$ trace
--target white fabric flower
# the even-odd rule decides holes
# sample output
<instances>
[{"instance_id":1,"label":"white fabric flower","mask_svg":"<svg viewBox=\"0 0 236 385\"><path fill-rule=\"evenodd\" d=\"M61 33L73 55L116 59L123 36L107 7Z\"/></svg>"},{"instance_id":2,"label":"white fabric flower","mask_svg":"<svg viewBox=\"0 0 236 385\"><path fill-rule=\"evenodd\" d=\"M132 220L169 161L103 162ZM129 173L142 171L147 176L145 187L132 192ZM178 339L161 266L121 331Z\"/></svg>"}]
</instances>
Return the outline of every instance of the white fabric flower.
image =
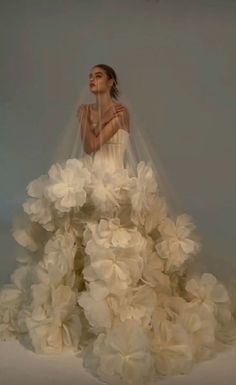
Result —
<instances>
[{"instance_id":1,"label":"white fabric flower","mask_svg":"<svg viewBox=\"0 0 236 385\"><path fill-rule=\"evenodd\" d=\"M31 289L32 300L31 305L33 309L37 309L42 306L45 309L43 310L49 309L50 312L51 302L51 286L48 281L48 283L42 283L32 284Z\"/></svg>"},{"instance_id":2,"label":"white fabric flower","mask_svg":"<svg viewBox=\"0 0 236 385\"><path fill-rule=\"evenodd\" d=\"M64 351L77 351L81 333L81 325L79 312L76 308L76 295L70 287L65 285L60 285L56 288L51 287L49 288L42 285L35 285L33 289L34 300L32 313L27 317L26 322L30 337L35 350L38 353L58 353Z\"/></svg>"},{"instance_id":3,"label":"white fabric flower","mask_svg":"<svg viewBox=\"0 0 236 385\"><path fill-rule=\"evenodd\" d=\"M114 247L124 248L131 247L134 245L137 249L139 244L140 248L142 248L144 244L143 238L142 238L140 233L135 229L124 227L120 225L120 219L118 217L110 219L101 219L98 224L88 223L86 229L84 233L85 244L89 239L93 239L97 244L107 248Z\"/></svg>"},{"instance_id":4,"label":"white fabric flower","mask_svg":"<svg viewBox=\"0 0 236 385\"><path fill-rule=\"evenodd\" d=\"M163 273L164 267L164 263L163 261L159 256L156 251L154 251L150 253L149 252L146 258L143 270L143 277L146 283L147 281L150 286L157 287L160 289L164 290L170 287L170 279L168 275Z\"/></svg>"},{"instance_id":5,"label":"white fabric flower","mask_svg":"<svg viewBox=\"0 0 236 385\"><path fill-rule=\"evenodd\" d=\"M16 241L23 247L33 252L37 251L40 247L42 247L45 240L45 235L46 231L39 224L35 222L31 222L29 218L25 213L20 213L22 214L17 217L16 217L14 221L12 234Z\"/></svg>"},{"instance_id":6,"label":"white fabric flower","mask_svg":"<svg viewBox=\"0 0 236 385\"><path fill-rule=\"evenodd\" d=\"M162 374L160 375L181 374L188 373L193 365L193 356L191 340L189 337L187 332L183 325L178 320L178 313L184 304L184 300L172 297L170 297L170 301L168 301L168 296L166 296L165 307L157 307L152 317L152 322L154 331L154 335L152 339L151 350L155 358L155 365L157 373Z\"/></svg>"},{"instance_id":7,"label":"white fabric flower","mask_svg":"<svg viewBox=\"0 0 236 385\"><path fill-rule=\"evenodd\" d=\"M143 225L147 234L148 234L160 224L160 223L167 215L167 203L165 197L159 197L158 185L151 165L141 161L137 167L137 177L132 177L130 184L130 199L132 204L131 221L136 225Z\"/></svg>"},{"instance_id":8,"label":"white fabric flower","mask_svg":"<svg viewBox=\"0 0 236 385\"><path fill-rule=\"evenodd\" d=\"M54 324L51 320L46 317L42 309L38 309L41 310L41 317L39 312L37 318L35 314L33 318L28 318L27 323L28 329L32 344L37 354L52 354L64 352L74 352L78 351L81 331L81 327L80 318L78 312L73 311L70 316L70 319L63 323L59 326Z\"/></svg>"},{"instance_id":9,"label":"white fabric flower","mask_svg":"<svg viewBox=\"0 0 236 385\"><path fill-rule=\"evenodd\" d=\"M16 257L16 262L20 263L18 264L27 265L31 265L35 262L34 255L33 257L32 253L27 252L24 250L19 250L19 254Z\"/></svg>"},{"instance_id":10,"label":"white fabric flower","mask_svg":"<svg viewBox=\"0 0 236 385\"><path fill-rule=\"evenodd\" d=\"M28 184L27 189L28 194L31 198L27 199L27 201L23 204L23 208L25 212L29 215L32 221L40 223L45 229L49 231L53 231L55 227L52 220L53 219L53 215L51 207L51 203L45 198L44 193L46 188L48 184L48 175L43 175L38 178L32 181Z\"/></svg>"},{"instance_id":11,"label":"white fabric flower","mask_svg":"<svg viewBox=\"0 0 236 385\"><path fill-rule=\"evenodd\" d=\"M67 212L71 210L71 208L83 206L86 201L86 190L87 186L90 182L91 178L90 172L84 167L82 162L78 159L68 159L64 165L57 163L52 165L48 172L49 176L49 183L45 190L45 194L49 201L54 203L56 209L61 212Z\"/></svg>"},{"instance_id":12,"label":"white fabric flower","mask_svg":"<svg viewBox=\"0 0 236 385\"><path fill-rule=\"evenodd\" d=\"M113 293L114 292L126 289L131 282L136 282L141 276L143 265L143 258L139 255L128 249L117 249L107 248L100 246L92 240L87 242L85 250L90 257L91 260L90 265L84 268L83 273L86 280L103 280Z\"/></svg>"},{"instance_id":13,"label":"white fabric flower","mask_svg":"<svg viewBox=\"0 0 236 385\"><path fill-rule=\"evenodd\" d=\"M90 256L91 260L90 266L84 268L83 273L85 279L89 281L90 280L101 280L105 282L112 292L117 290L126 289L131 282L132 282L130 269L131 267L128 262L129 261L124 262L124 258L120 260L116 258L115 253L111 250L98 245L93 241L91 239L86 246L86 253Z\"/></svg>"},{"instance_id":14,"label":"white fabric flower","mask_svg":"<svg viewBox=\"0 0 236 385\"><path fill-rule=\"evenodd\" d=\"M126 320L119 325L114 327L107 332L107 334L100 334L95 341L93 352L98 361L97 373L102 379L109 380L109 383L142 385L146 384L153 373L153 360L149 350L149 341L142 327L140 327L136 321Z\"/></svg>"},{"instance_id":15,"label":"white fabric flower","mask_svg":"<svg viewBox=\"0 0 236 385\"><path fill-rule=\"evenodd\" d=\"M207 308L211 312L215 312L218 304L223 304L229 302L229 296L223 284L219 283L214 275L208 273L204 273L200 278L193 278L189 280L186 284L185 288L188 293L192 303L196 304L200 304L202 306Z\"/></svg>"},{"instance_id":16,"label":"white fabric flower","mask_svg":"<svg viewBox=\"0 0 236 385\"><path fill-rule=\"evenodd\" d=\"M108 302L116 315L119 316L120 320L123 321L127 319L133 319L139 321L144 327L148 327L151 319L152 314L156 305L156 294L154 290L150 287L145 285L135 288L129 288L122 296L118 297L114 297L108 298Z\"/></svg>"},{"instance_id":17,"label":"white fabric flower","mask_svg":"<svg viewBox=\"0 0 236 385\"><path fill-rule=\"evenodd\" d=\"M37 303L42 303L39 301L43 300L42 305L46 306L51 303L46 301L47 296L48 292L51 298L51 290L56 289L60 284L64 284L65 286L74 287L75 277L75 271L70 271L62 277L62 271L53 264L49 264L47 270L42 261L41 261L34 267L34 282L37 282L31 286L33 297L35 303L35 307L37 307ZM45 296L45 300L41 299Z\"/></svg>"},{"instance_id":18,"label":"white fabric flower","mask_svg":"<svg viewBox=\"0 0 236 385\"><path fill-rule=\"evenodd\" d=\"M13 284L7 284L0 290L0 339L7 339L13 337L17 334L18 329L17 324L17 318L20 307L22 303L22 291Z\"/></svg>"},{"instance_id":19,"label":"white fabric flower","mask_svg":"<svg viewBox=\"0 0 236 385\"><path fill-rule=\"evenodd\" d=\"M195 359L199 361L199 360L206 359L210 358L214 352L215 348L215 342L216 320L208 310L199 304L185 303L180 313L177 318L177 322L183 326L187 333L187 337L191 344Z\"/></svg>"},{"instance_id":20,"label":"white fabric flower","mask_svg":"<svg viewBox=\"0 0 236 385\"><path fill-rule=\"evenodd\" d=\"M128 198L127 192L129 188L129 180L128 173L126 169L118 170L111 172L106 170L100 167L99 168L95 162L94 164L92 176L91 188L92 192L90 197L97 211L99 211L104 214L107 214L111 216L119 209L121 203Z\"/></svg>"},{"instance_id":21,"label":"white fabric flower","mask_svg":"<svg viewBox=\"0 0 236 385\"><path fill-rule=\"evenodd\" d=\"M155 355L155 365L157 373L164 375L168 375L185 374L189 373L192 368L193 364L193 355L191 349L191 347L185 344L161 344L159 340L156 341L156 336L152 342L153 346L153 351Z\"/></svg>"},{"instance_id":22,"label":"white fabric flower","mask_svg":"<svg viewBox=\"0 0 236 385\"><path fill-rule=\"evenodd\" d=\"M31 284L31 279L30 275L32 271L32 266L30 265L22 265L24 266L17 267L11 275L11 279L17 288L23 291L26 291L29 287Z\"/></svg>"},{"instance_id":23,"label":"white fabric flower","mask_svg":"<svg viewBox=\"0 0 236 385\"><path fill-rule=\"evenodd\" d=\"M147 211L149 207L148 194L157 193L157 183L151 166L142 161L137 165L137 177L134 177L132 181L131 194L131 199L134 210L138 211L145 206Z\"/></svg>"},{"instance_id":24,"label":"white fabric flower","mask_svg":"<svg viewBox=\"0 0 236 385\"><path fill-rule=\"evenodd\" d=\"M30 296L30 289L32 282L32 274L33 266L29 264L30 265L24 265L17 267L11 275L11 279L12 283L4 285L0 292L0 337L4 338L13 336L17 336L20 332L25 332L24 318Z\"/></svg>"},{"instance_id":25,"label":"white fabric flower","mask_svg":"<svg viewBox=\"0 0 236 385\"><path fill-rule=\"evenodd\" d=\"M166 263L165 270L170 271L175 270L181 267L185 261L189 258L190 254L194 255L199 252L201 244L189 238L191 231L195 228L195 224L191 221L191 217L187 214L183 214L178 216L175 224L172 219L168 218L164 219L158 227L161 234L162 239L156 243L156 249L161 258L165 259Z\"/></svg>"},{"instance_id":26,"label":"white fabric flower","mask_svg":"<svg viewBox=\"0 0 236 385\"><path fill-rule=\"evenodd\" d=\"M71 311L75 305L76 301L76 296L74 291L68 286L63 285L59 285L55 290L52 290L52 303L53 315L55 322L56 323L60 325L70 314Z\"/></svg>"},{"instance_id":27,"label":"white fabric flower","mask_svg":"<svg viewBox=\"0 0 236 385\"><path fill-rule=\"evenodd\" d=\"M165 198L161 198L154 194L148 194L146 202L146 206L140 207L136 211L133 207L131 214L131 219L134 224L138 226L143 225L147 235L148 234L151 233L161 222L165 218L167 217L167 204Z\"/></svg>"},{"instance_id":28,"label":"white fabric flower","mask_svg":"<svg viewBox=\"0 0 236 385\"><path fill-rule=\"evenodd\" d=\"M207 356L212 350L213 345L215 342L215 335L216 321L212 314L205 308L195 303L188 302L181 297L166 295L157 296L158 305L152 316L152 324L155 336L166 342L174 341L177 344L184 344L189 346L197 359L203 358L203 355Z\"/></svg>"},{"instance_id":29,"label":"white fabric flower","mask_svg":"<svg viewBox=\"0 0 236 385\"><path fill-rule=\"evenodd\" d=\"M144 211L142 215L138 217L143 221L145 228L146 233L148 234L160 224L163 220L163 219L167 217L167 209L168 211L166 200L164 197L160 197L156 195L154 195L153 199L150 200L149 209L146 213Z\"/></svg>"},{"instance_id":30,"label":"white fabric flower","mask_svg":"<svg viewBox=\"0 0 236 385\"><path fill-rule=\"evenodd\" d=\"M53 284L56 285L69 273L73 270L74 264L74 259L76 251L76 243L73 234L67 232L65 233L61 233L58 231L46 244L45 246L43 259L40 263L41 266L48 271Z\"/></svg>"},{"instance_id":31,"label":"white fabric flower","mask_svg":"<svg viewBox=\"0 0 236 385\"><path fill-rule=\"evenodd\" d=\"M153 348L157 358L158 371L163 374L183 373L191 368L192 359L199 360L209 358L215 350L215 339L216 321L213 315L205 308L195 303L187 302L181 297L162 296L162 299L152 316L152 322L155 338L153 342Z\"/></svg>"},{"instance_id":32,"label":"white fabric flower","mask_svg":"<svg viewBox=\"0 0 236 385\"><path fill-rule=\"evenodd\" d=\"M92 174L94 170L93 171L94 167L93 156L92 156L89 154L84 154L83 157L79 158L79 159L82 163L84 168L85 167L90 173L91 174Z\"/></svg>"},{"instance_id":33,"label":"white fabric flower","mask_svg":"<svg viewBox=\"0 0 236 385\"><path fill-rule=\"evenodd\" d=\"M102 281L95 281L97 282L92 282L87 286L87 290L79 294L78 298L78 302L80 306L84 309L86 317L89 321L90 325L101 332L105 328L110 328L112 323L112 316L111 311L107 303L106 297L109 295L109 291Z\"/></svg>"},{"instance_id":34,"label":"white fabric flower","mask_svg":"<svg viewBox=\"0 0 236 385\"><path fill-rule=\"evenodd\" d=\"M22 246L33 252L37 251L38 247L38 245L35 241L31 235L31 229L29 228L27 229L20 229L16 230L13 232L13 236L18 243Z\"/></svg>"},{"instance_id":35,"label":"white fabric flower","mask_svg":"<svg viewBox=\"0 0 236 385\"><path fill-rule=\"evenodd\" d=\"M151 319L153 330L154 330L154 334L159 335L160 333L160 329L165 329L165 325L166 321L175 322L177 318L181 312L186 302L183 298L171 295L171 290L168 293L156 291L157 297L157 305L152 315L152 321Z\"/></svg>"}]
</instances>

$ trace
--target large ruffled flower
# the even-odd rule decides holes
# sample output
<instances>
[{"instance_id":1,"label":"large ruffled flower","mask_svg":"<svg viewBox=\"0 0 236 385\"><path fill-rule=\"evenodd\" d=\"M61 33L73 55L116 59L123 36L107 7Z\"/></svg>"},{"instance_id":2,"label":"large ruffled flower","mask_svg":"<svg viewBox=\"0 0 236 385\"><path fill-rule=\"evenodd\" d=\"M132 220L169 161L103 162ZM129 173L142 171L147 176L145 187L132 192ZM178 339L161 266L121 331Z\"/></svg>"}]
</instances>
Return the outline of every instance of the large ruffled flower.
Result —
<instances>
[{"instance_id":1,"label":"large ruffled flower","mask_svg":"<svg viewBox=\"0 0 236 385\"><path fill-rule=\"evenodd\" d=\"M112 323L112 314L107 302L106 298L109 294L109 291L102 281L96 281L94 282L90 282L87 286L87 290L79 294L78 298L78 302L80 306L84 309L86 317L92 327L101 332L104 328L110 328Z\"/></svg>"},{"instance_id":2,"label":"large ruffled flower","mask_svg":"<svg viewBox=\"0 0 236 385\"><path fill-rule=\"evenodd\" d=\"M200 243L189 238L190 234L195 227L195 224L191 221L191 217L187 214L183 214L178 216L175 224L172 219L168 218L164 219L158 227L161 234L161 239L156 244L156 249L161 258L165 259L166 263L165 268L166 271L173 271L181 267L188 258L189 258L190 254L194 255L198 253L201 247Z\"/></svg>"},{"instance_id":3,"label":"large ruffled flower","mask_svg":"<svg viewBox=\"0 0 236 385\"><path fill-rule=\"evenodd\" d=\"M67 212L71 210L71 208L83 206L86 201L86 189L91 180L91 175L87 168L84 167L82 162L78 159L68 159L64 165L57 163L51 166L48 172L49 176L49 183L46 188L45 194L49 201L54 203L56 209L61 212Z\"/></svg>"},{"instance_id":4,"label":"large ruffled flower","mask_svg":"<svg viewBox=\"0 0 236 385\"><path fill-rule=\"evenodd\" d=\"M170 303L166 296L167 302L165 308L157 307L152 317L152 322L154 331L154 335L152 339L151 350L155 358L155 365L157 373L162 375L181 374L189 372L193 364L193 356L191 340L188 338L188 334L181 322L176 322L176 316L178 316L178 311L182 308L184 301L180 301L172 297ZM173 307L171 310L171 304Z\"/></svg>"},{"instance_id":5,"label":"large ruffled flower","mask_svg":"<svg viewBox=\"0 0 236 385\"><path fill-rule=\"evenodd\" d=\"M147 197L146 206L140 206L138 210L132 209L131 214L131 218L132 222L136 225L143 225L146 233L147 234L151 233L160 223L167 215L167 204L165 198L162 198L155 194L149 194Z\"/></svg>"},{"instance_id":6,"label":"large ruffled flower","mask_svg":"<svg viewBox=\"0 0 236 385\"><path fill-rule=\"evenodd\" d=\"M72 272L74 265L74 259L76 251L76 243L73 234L69 233L62 233L58 230L57 233L46 243L44 252L45 251L43 259L40 263L49 273L52 284L57 285L68 273Z\"/></svg>"},{"instance_id":7,"label":"large ruffled flower","mask_svg":"<svg viewBox=\"0 0 236 385\"><path fill-rule=\"evenodd\" d=\"M45 240L45 236L47 232L44 230L42 226L35 222L31 222L29 218L26 214L22 213L25 215L22 215L16 218L13 228L12 234L16 241L23 247L33 252L37 251L40 247L42 247Z\"/></svg>"},{"instance_id":8,"label":"large ruffled flower","mask_svg":"<svg viewBox=\"0 0 236 385\"><path fill-rule=\"evenodd\" d=\"M229 296L225 288L222 284L218 282L215 276L209 273L204 273L201 277L197 278L193 278L189 280L186 284L185 288L188 293L190 299L193 304L198 304L208 309L210 313L216 312L217 306L226 303L230 302Z\"/></svg>"},{"instance_id":9,"label":"large ruffled flower","mask_svg":"<svg viewBox=\"0 0 236 385\"><path fill-rule=\"evenodd\" d=\"M64 351L77 351L81 333L81 326L79 310L76 306L76 295L69 286L60 285L55 289L51 287L50 289L50 295L48 295L48 288L43 289L42 284L40 285L35 285L33 289L34 303L33 301L34 306L31 314L27 317L26 322L31 340L35 350L38 353L58 353Z\"/></svg>"},{"instance_id":10,"label":"large ruffled flower","mask_svg":"<svg viewBox=\"0 0 236 385\"><path fill-rule=\"evenodd\" d=\"M100 246L92 240L87 243L85 251L90 257L91 262L83 269L84 278L89 281L102 280L106 283L111 292L114 292L126 289L131 282L136 282L141 276L143 265L143 258L128 248L126 249L117 249L107 248Z\"/></svg>"},{"instance_id":11,"label":"large ruffled flower","mask_svg":"<svg viewBox=\"0 0 236 385\"><path fill-rule=\"evenodd\" d=\"M160 198L158 194L158 188L157 184L152 167L148 164L144 164L146 162L140 161L137 167L137 177L132 177L130 184L130 199L132 204L132 208L131 219L136 225L141 224L145 226L147 233L151 232L154 227L166 216L166 205L165 200Z\"/></svg>"},{"instance_id":12,"label":"large ruffled flower","mask_svg":"<svg viewBox=\"0 0 236 385\"><path fill-rule=\"evenodd\" d=\"M55 227L53 221L53 216L51 204L45 197L44 194L46 188L48 184L48 175L43 175L38 178L32 181L28 184L27 189L28 194L31 198L28 199L23 205L24 210L30 217L33 222L37 222L41 224L45 229L49 231L53 231Z\"/></svg>"},{"instance_id":13,"label":"large ruffled flower","mask_svg":"<svg viewBox=\"0 0 236 385\"><path fill-rule=\"evenodd\" d=\"M157 183L155 179L153 171L150 165L145 164L142 160L137 166L137 177L133 177L131 188L131 199L133 207L135 211L140 211L142 207L148 210L149 208L149 194L157 193Z\"/></svg>"},{"instance_id":14,"label":"large ruffled flower","mask_svg":"<svg viewBox=\"0 0 236 385\"><path fill-rule=\"evenodd\" d=\"M153 360L149 350L149 341L142 327L135 320L127 320L107 331L107 334L100 334L95 341L93 351L94 355L97 360L97 374L104 380L112 384L129 384L142 385L146 384L153 373Z\"/></svg>"},{"instance_id":15,"label":"large ruffled flower","mask_svg":"<svg viewBox=\"0 0 236 385\"><path fill-rule=\"evenodd\" d=\"M165 328L165 325L166 321L173 323L174 323L181 312L186 302L183 298L176 296L171 295L171 292L167 293L157 292L157 305L152 315L152 326L155 334L158 335L160 334L160 329Z\"/></svg>"},{"instance_id":16,"label":"large ruffled flower","mask_svg":"<svg viewBox=\"0 0 236 385\"><path fill-rule=\"evenodd\" d=\"M167 217L167 209L168 211L166 199L164 197L160 197L156 195L155 194L151 200L150 198L149 211L143 211L142 215L137 217L144 223L145 230L147 234L148 234L160 224L163 219ZM135 215L134 213L133 217L133 219Z\"/></svg>"},{"instance_id":17,"label":"large ruffled flower","mask_svg":"<svg viewBox=\"0 0 236 385\"><path fill-rule=\"evenodd\" d=\"M1 289L0 296L0 340L7 339L13 337L18 332L17 321L17 317L20 307L22 303L22 294L21 290L17 288L14 284L9 284Z\"/></svg>"},{"instance_id":18,"label":"large ruffled flower","mask_svg":"<svg viewBox=\"0 0 236 385\"><path fill-rule=\"evenodd\" d=\"M177 322L181 324L187 332L186 339L190 344L196 360L209 359L214 352L215 348L215 342L216 320L208 310L199 304L186 303L182 306L182 310L178 313L180 314L176 317Z\"/></svg>"},{"instance_id":19,"label":"large ruffled flower","mask_svg":"<svg viewBox=\"0 0 236 385\"><path fill-rule=\"evenodd\" d=\"M156 305L156 294L154 290L150 287L145 285L141 285L136 288L129 288L123 295L119 297L114 297L108 298L108 302L111 307L116 315L118 316L121 321L128 319L133 319L139 321L145 328L150 324L151 316L153 312Z\"/></svg>"},{"instance_id":20,"label":"large ruffled flower","mask_svg":"<svg viewBox=\"0 0 236 385\"><path fill-rule=\"evenodd\" d=\"M164 266L164 262L159 256L155 250L152 250L152 243L151 245L150 244L151 248L147 248L145 257L145 261L143 271L143 280L153 287L157 287L162 290L169 290L170 284L170 280L168 275L164 273L163 274Z\"/></svg>"},{"instance_id":21,"label":"large ruffled flower","mask_svg":"<svg viewBox=\"0 0 236 385\"><path fill-rule=\"evenodd\" d=\"M17 267L11 275L11 279L12 283L4 285L0 292L0 338L8 338L14 335L17 336L20 332L25 332L24 322L25 304L26 308L30 297L30 289L32 282L32 275L33 265L29 264L30 265L24 265Z\"/></svg>"},{"instance_id":22,"label":"large ruffled flower","mask_svg":"<svg viewBox=\"0 0 236 385\"><path fill-rule=\"evenodd\" d=\"M120 225L120 218L113 218L111 219L101 219L98 224L88 223L86 229L84 233L84 240L86 244L89 239L93 239L97 244L107 248L134 248L137 253L141 252L141 251L145 245L145 240L137 230L136 228L128 228Z\"/></svg>"},{"instance_id":23,"label":"large ruffled flower","mask_svg":"<svg viewBox=\"0 0 236 385\"><path fill-rule=\"evenodd\" d=\"M91 187L92 191L90 196L93 203L97 211L110 216L114 213L120 208L120 204L128 199L127 192L129 188L129 179L127 169L117 170L114 172L110 172L105 170L100 167L97 167L95 162L93 169Z\"/></svg>"},{"instance_id":24,"label":"large ruffled flower","mask_svg":"<svg viewBox=\"0 0 236 385\"><path fill-rule=\"evenodd\" d=\"M155 360L155 367L158 374L164 375L185 374L189 373L193 365L193 355L191 350L191 346L184 344L179 343L179 344L169 342L168 344L163 344L155 337L152 342L153 348L152 350L154 354Z\"/></svg>"}]
</instances>

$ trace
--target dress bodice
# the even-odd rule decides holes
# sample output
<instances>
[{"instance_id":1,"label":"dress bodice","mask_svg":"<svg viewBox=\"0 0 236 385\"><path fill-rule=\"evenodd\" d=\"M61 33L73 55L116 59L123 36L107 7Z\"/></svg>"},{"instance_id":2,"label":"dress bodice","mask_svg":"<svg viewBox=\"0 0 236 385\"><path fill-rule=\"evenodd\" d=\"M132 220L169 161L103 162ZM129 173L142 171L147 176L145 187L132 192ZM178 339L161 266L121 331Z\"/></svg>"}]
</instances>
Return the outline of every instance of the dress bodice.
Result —
<instances>
[{"instance_id":1,"label":"dress bodice","mask_svg":"<svg viewBox=\"0 0 236 385\"><path fill-rule=\"evenodd\" d=\"M114 171L120 169L124 167L124 157L126 149L128 144L129 138L129 132L123 129L119 129L107 142L102 145L100 149L93 154L94 163L100 167L104 167L105 170L109 170Z\"/></svg>"}]
</instances>

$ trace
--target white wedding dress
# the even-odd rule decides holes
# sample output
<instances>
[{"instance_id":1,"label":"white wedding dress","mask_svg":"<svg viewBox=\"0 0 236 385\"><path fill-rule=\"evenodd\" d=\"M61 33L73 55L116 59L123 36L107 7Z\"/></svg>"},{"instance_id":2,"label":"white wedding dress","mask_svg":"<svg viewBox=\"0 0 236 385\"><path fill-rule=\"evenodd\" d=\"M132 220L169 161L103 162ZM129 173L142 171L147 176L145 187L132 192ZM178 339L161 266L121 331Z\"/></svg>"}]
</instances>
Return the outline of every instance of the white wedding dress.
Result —
<instances>
[{"instance_id":1,"label":"white wedding dress","mask_svg":"<svg viewBox=\"0 0 236 385\"><path fill-rule=\"evenodd\" d=\"M120 128L113 137L94 154L53 164L47 173L29 183L27 190L29 197L23 205L25 215L12 235L25 251L17 256L18 266L11 276L12 282L3 286L0 293L0 339L28 337L35 352L43 354L81 351L84 365L93 374L109 384L145 384L164 375L189 372L195 362L207 359L235 340L236 330L231 298L227 289L210 273L190 276L188 271L192 257L200 252L201 246L192 233L195 226L189 215L183 213L174 219L169 216L165 197L161 196L151 166L143 161L137 165L136 175L131 175L124 164L125 151L129 142L129 132Z\"/></svg>"}]
</instances>

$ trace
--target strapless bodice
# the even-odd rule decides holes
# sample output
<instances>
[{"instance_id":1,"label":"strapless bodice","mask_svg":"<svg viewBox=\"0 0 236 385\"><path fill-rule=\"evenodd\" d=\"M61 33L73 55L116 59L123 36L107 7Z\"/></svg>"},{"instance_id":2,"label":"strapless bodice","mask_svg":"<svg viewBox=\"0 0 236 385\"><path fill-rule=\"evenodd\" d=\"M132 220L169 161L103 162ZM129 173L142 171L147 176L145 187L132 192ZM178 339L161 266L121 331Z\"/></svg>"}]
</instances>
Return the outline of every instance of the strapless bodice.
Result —
<instances>
[{"instance_id":1,"label":"strapless bodice","mask_svg":"<svg viewBox=\"0 0 236 385\"><path fill-rule=\"evenodd\" d=\"M103 167L107 170L116 171L114 170L120 169L124 167L124 159L125 151L127 147L129 139L129 132L123 129L119 129L107 142L103 144L101 148L93 154L94 163L99 167Z\"/></svg>"}]
</instances>

